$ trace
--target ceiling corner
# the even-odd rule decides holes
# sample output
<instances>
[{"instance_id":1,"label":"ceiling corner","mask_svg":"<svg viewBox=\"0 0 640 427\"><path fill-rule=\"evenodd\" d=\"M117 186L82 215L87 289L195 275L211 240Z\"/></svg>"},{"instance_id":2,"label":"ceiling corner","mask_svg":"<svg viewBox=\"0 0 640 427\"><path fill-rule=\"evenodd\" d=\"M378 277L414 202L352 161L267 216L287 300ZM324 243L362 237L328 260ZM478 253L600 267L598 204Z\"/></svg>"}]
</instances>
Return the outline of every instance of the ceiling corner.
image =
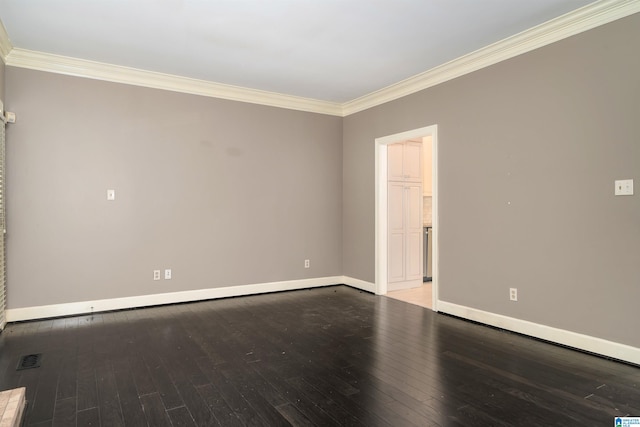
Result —
<instances>
[{"instance_id":1,"label":"ceiling corner","mask_svg":"<svg viewBox=\"0 0 640 427\"><path fill-rule=\"evenodd\" d=\"M347 116L417 92L525 53L630 15L640 12L640 0L602 0L576 10L458 58L427 71L343 104L343 116Z\"/></svg>"}]
</instances>

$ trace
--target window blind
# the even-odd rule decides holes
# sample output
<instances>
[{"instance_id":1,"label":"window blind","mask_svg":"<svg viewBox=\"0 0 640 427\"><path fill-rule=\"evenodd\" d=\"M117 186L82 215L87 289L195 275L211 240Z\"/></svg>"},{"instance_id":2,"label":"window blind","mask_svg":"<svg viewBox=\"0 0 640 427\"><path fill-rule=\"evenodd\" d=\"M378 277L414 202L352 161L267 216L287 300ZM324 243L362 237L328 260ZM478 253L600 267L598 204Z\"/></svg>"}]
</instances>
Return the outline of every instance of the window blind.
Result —
<instances>
[{"instance_id":1,"label":"window blind","mask_svg":"<svg viewBox=\"0 0 640 427\"><path fill-rule=\"evenodd\" d=\"M6 232L5 209L5 128L4 112L0 106L0 240L1 238L0 247L0 330L3 330L6 324L6 271L5 264L6 259L5 254L6 250Z\"/></svg>"}]
</instances>

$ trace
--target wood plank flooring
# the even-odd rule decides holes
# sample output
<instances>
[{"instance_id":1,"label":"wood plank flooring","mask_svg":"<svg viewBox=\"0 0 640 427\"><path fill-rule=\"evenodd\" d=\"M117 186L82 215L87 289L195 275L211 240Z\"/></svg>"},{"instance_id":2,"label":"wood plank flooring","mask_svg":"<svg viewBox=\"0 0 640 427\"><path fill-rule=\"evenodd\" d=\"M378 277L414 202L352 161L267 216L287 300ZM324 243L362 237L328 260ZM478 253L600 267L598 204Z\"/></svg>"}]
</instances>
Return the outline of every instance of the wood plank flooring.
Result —
<instances>
[{"instance_id":1,"label":"wood plank flooring","mask_svg":"<svg viewBox=\"0 0 640 427\"><path fill-rule=\"evenodd\" d=\"M0 390L25 386L28 404L24 425L31 426L397 426L579 426L612 425L614 416L640 415L640 368L608 360L435 313L422 307L340 286L244 297L11 324L0 335ZM43 356L40 368L16 371L20 356L42 352Z\"/></svg>"}]
</instances>

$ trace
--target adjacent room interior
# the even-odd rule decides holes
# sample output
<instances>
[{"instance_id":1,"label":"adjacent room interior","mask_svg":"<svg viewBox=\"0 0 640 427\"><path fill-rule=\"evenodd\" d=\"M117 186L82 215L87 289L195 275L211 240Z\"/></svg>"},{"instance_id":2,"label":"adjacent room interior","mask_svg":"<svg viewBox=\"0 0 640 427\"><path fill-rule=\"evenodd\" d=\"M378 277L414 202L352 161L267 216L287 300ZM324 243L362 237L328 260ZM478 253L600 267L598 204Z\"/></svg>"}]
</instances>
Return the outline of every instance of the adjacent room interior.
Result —
<instances>
[{"instance_id":1,"label":"adjacent room interior","mask_svg":"<svg viewBox=\"0 0 640 427\"><path fill-rule=\"evenodd\" d=\"M387 296L430 309L434 309L433 266L434 252L433 237L433 174L434 170L432 161L434 148L433 143L436 127L430 127L427 135L387 145L387 190L388 256L387 262L388 266ZM403 194L397 194L405 189L410 190Z\"/></svg>"},{"instance_id":2,"label":"adjacent room interior","mask_svg":"<svg viewBox=\"0 0 640 427\"><path fill-rule=\"evenodd\" d=\"M217 425L338 425L346 419L362 425L452 425L480 419L487 425L603 421L618 416L638 416L640 337L636 330L640 297L640 196L632 190L640 170L640 1L632 0L549 2L548 14L522 28L515 25L494 39L408 75L398 75L384 84L369 77L401 60L355 63L323 73L320 61L298 68L288 62L326 35L316 27L317 38L288 40L292 44L270 52L266 35L260 43L265 74L245 80L224 61L249 49L243 36L233 40L234 49L197 55L187 43L166 61L161 42L154 44L155 60L141 64L147 33L123 41L108 25L118 47L110 52L87 49L85 58L66 53L54 41L32 39L26 25L52 25L43 8L0 0L0 97L6 129L1 182L4 232L2 308L0 315L0 390L26 387L28 425L63 420L110 425ZM206 74L185 76L187 57L197 57L228 80L210 80ZM86 24L84 33L70 36L69 49L101 45ZM17 356L43 354L39 368L16 370ZM159 11L180 16L192 2L158 4ZM353 33L347 31L330 37L338 55L341 38ZM122 22L122 29L142 11L136 5ZM144 355L143 362L118 357L129 351ZM350 85L340 86L355 68L360 70ZM192 43L219 40L209 32ZM272 34L274 30L256 24L255 33ZM68 29L84 26L69 14ZM113 52L123 52L120 63L107 60ZM194 20L194 35L205 21ZM102 12L116 23L115 11ZM69 36L61 24L56 36ZM483 400L496 391L499 400Z\"/></svg>"}]
</instances>

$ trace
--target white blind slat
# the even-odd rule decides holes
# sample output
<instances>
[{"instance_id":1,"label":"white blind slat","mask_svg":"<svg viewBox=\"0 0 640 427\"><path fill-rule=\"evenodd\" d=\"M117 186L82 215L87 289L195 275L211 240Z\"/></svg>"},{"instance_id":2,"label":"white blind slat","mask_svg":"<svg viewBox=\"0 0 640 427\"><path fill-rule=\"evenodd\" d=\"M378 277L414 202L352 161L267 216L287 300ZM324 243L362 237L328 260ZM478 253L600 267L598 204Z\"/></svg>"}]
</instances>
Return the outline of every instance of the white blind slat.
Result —
<instances>
[{"instance_id":1,"label":"white blind slat","mask_svg":"<svg viewBox=\"0 0 640 427\"><path fill-rule=\"evenodd\" d=\"M6 249L6 226L5 203L5 197L4 193L5 189L4 183L5 171L5 123L3 119L0 122L0 240L1 238L0 245L0 330L2 330L6 324L6 272L5 263L6 259L5 255Z\"/></svg>"}]
</instances>

